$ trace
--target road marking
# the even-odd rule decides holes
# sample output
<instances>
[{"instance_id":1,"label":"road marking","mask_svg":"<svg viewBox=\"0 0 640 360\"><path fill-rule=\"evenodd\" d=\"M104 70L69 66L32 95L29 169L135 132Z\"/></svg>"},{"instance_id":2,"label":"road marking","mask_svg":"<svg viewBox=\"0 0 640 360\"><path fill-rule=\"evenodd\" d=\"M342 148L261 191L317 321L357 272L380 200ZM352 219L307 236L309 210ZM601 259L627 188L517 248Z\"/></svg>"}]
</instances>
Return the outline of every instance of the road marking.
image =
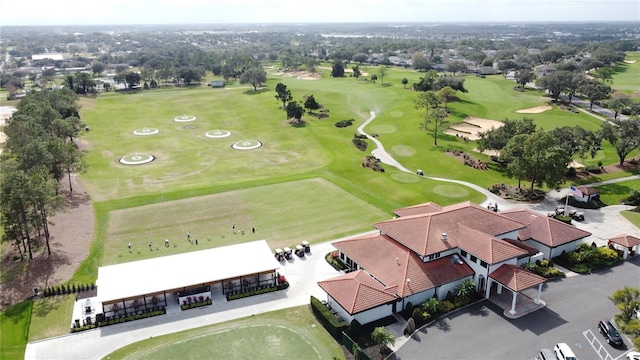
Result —
<instances>
[{"instance_id":1,"label":"road marking","mask_svg":"<svg viewBox=\"0 0 640 360\"><path fill-rule=\"evenodd\" d=\"M598 355L602 360L615 360L608 352L601 342L597 338L591 330L583 331L583 335ZM605 354L603 358L602 352Z\"/></svg>"}]
</instances>

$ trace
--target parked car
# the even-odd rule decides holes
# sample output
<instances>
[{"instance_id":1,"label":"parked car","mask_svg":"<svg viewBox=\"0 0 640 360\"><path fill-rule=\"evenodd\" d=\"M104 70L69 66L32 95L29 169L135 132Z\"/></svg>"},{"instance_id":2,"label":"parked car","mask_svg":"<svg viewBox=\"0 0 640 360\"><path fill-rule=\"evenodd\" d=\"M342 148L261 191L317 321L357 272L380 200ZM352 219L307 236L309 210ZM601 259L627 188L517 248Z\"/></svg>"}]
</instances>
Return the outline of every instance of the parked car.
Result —
<instances>
[{"instance_id":1,"label":"parked car","mask_svg":"<svg viewBox=\"0 0 640 360\"><path fill-rule=\"evenodd\" d=\"M557 360L557 358L553 351L550 349L546 348L542 348L536 358L536 360Z\"/></svg>"},{"instance_id":2,"label":"parked car","mask_svg":"<svg viewBox=\"0 0 640 360\"><path fill-rule=\"evenodd\" d=\"M640 352L634 351L630 351L632 352L627 353L626 358L628 360L640 360Z\"/></svg>"},{"instance_id":3,"label":"parked car","mask_svg":"<svg viewBox=\"0 0 640 360\"><path fill-rule=\"evenodd\" d=\"M607 321L599 321L598 326L599 331L604 335L606 340L610 345L618 347L623 345L623 341L618 331L615 327L610 321L606 320Z\"/></svg>"},{"instance_id":4,"label":"parked car","mask_svg":"<svg viewBox=\"0 0 640 360\"><path fill-rule=\"evenodd\" d=\"M559 360L577 360L577 358L569 346L565 343L559 343L554 346L554 352L556 356Z\"/></svg>"}]
</instances>

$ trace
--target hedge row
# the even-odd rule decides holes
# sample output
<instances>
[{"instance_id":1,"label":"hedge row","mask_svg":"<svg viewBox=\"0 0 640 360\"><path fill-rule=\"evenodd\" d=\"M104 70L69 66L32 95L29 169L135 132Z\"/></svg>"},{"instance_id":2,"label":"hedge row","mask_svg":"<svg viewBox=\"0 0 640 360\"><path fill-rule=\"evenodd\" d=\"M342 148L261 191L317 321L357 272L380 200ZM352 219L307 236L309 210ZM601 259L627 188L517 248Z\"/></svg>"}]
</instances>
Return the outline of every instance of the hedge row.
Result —
<instances>
[{"instance_id":1,"label":"hedge row","mask_svg":"<svg viewBox=\"0 0 640 360\"><path fill-rule=\"evenodd\" d=\"M50 287L46 287L42 293L44 297L67 294L78 293L95 289L95 284L91 283L92 284L78 284L80 285L72 284L68 284Z\"/></svg>"},{"instance_id":2,"label":"hedge row","mask_svg":"<svg viewBox=\"0 0 640 360\"><path fill-rule=\"evenodd\" d=\"M181 309L184 310L186 310L200 307L205 306L213 304L212 303L211 299L207 298L207 300L200 302L194 302L186 304L181 305Z\"/></svg>"},{"instance_id":3,"label":"hedge row","mask_svg":"<svg viewBox=\"0 0 640 360\"><path fill-rule=\"evenodd\" d=\"M273 292L277 290L279 290L275 287L267 287L265 288L236 293L234 294L227 294L226 297L228 301L247 297L267 293Z\"/></svg>"},{"instance_id":4,"label":"hedge row","mask_svg":"<svg viewBox=\"0 0 640 360\"><path fill-rule=\"evenodd\" d=\"M91 324L87 324L82 326L76 327L75 326L70 329L70 333L74 333L87 330L96 328L97 327L101 327L118 324L131 321L152 317L166 314L166 310L163 306L161 309L140 314L134 314L126 316L120 317L115 317L105 321L101 321L97 323Z\"/></svg>"},{"instance_id":5,"label":"hedge row","mask_svg":"<svg viewBox=\"0 0 640 360\"><path fill-rule=\"evenodd\" d=\"M319 300L311 295L310 300L312 310L316 317L329 333L337 339L340 339L341 333L347 329L349 325L344 321L339 321L334 314L330 311L328 307Z\"/></svg>"}]
</instances>

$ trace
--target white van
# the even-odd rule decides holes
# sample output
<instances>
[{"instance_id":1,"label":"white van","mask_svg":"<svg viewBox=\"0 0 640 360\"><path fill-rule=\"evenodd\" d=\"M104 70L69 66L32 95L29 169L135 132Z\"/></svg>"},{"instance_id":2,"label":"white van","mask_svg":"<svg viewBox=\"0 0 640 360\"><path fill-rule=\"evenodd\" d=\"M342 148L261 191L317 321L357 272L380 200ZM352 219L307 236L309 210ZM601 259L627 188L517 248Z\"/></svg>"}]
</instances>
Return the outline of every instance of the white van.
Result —
<instances>
[{"instance_id":1,"label":"white van","mask_svg":"<svg viewBox=\"0 0 640 360\"><path fill-rule=\"evenodd\" d=\"M554 351L556 355L559 360L577 360L576 356L575 355L569 346L565 343L559 343L554 346Z\"/></svg>"}]
</instances>

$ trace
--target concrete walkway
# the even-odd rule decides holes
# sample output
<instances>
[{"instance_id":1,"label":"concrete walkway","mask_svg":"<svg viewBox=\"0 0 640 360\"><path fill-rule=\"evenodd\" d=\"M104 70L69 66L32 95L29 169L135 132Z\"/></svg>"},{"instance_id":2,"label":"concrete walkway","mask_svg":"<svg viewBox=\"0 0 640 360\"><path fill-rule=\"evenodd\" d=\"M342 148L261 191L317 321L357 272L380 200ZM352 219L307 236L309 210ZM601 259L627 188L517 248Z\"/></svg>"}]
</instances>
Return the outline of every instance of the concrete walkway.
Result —
<instances>
[{"instance_id":1,"label":"concrete walkway","mask_svg":"<svg viewBox=\"0 0 640 360\"><path fill-rule=\"evenodd\" d=\"M210 306L106 327L75 334L28 343L24 359L100 359L115 350L132 343L153 337L221 322L238 319L256 314L308 304L310 295L323 299L327 296L316 283L340 274L324 261L325 255L334 249L330 242L347 239L344 238L312 245L312 253L306 257L284 262L279 272L286 277L290 284L288 290L228 302L223 299L216 301ZM586 242L595 242L601 246L605 245L609 238L625 233L638 235L638 229L619 214L627 206L609 206L603 209L591 210L582 210L585 214L585 222L574 222L576 226L593 234ZM550 192L543 202L535 204L526 204L508 201L500 198L482 187L463 181L431 177L432 180L452 182L467 186L484 194L488 198L480 205L485 206L489 201L497 202L500 210L527 207L542 214L555 208L564 192ZM362 129L376 118L373 110L368 120L358 128L358 132L365 135L375 143L377 148L371 153L385 163L407 173L415 173L402 165L386 152L379 140L368 135ZM591 186L637 179L640 174L626 178L606 181ZM397 347L407 340L400 331L398 338ZM397 331L404 328L397 327ZM358 234L351 237L364 235Z\"/></svg>"}]
</instances>

